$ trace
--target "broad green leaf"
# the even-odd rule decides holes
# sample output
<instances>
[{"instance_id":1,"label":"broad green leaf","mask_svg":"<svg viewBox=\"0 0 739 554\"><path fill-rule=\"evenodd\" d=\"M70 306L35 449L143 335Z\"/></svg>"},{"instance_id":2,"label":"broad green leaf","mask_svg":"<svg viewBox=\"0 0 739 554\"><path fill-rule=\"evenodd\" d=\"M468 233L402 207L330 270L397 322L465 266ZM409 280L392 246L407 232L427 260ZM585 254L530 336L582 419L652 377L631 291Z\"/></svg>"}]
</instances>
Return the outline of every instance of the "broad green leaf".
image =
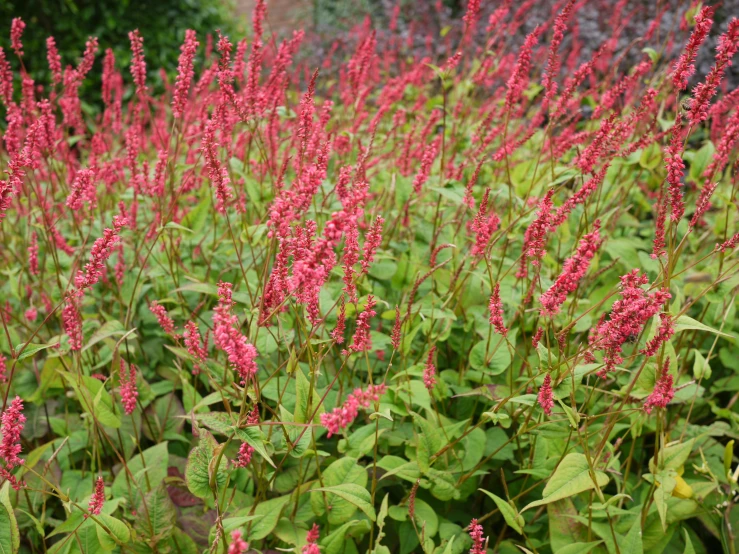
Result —
<instances>
[{"instance_id":1,"label":"broad green leaf","mask_svg":"<svg viewBox=\"0 0 739 554\"><path fill-rule=\"evenodd\" d=\"M430 457L437 453L443 447L443 439L437 425L433 425L428 421L416 413L412 413L414 421L420 430L417 434L417 447L416 452L418 465L422 472L427 472L430 467Z\"/></svg>"},{"instance_id":2,"label":"broad green leaf","mask_svg":"<svg viewBox=\"0 0 739 554\"><path fill-rule=\"evenodd\" d=\"M167 469L169 465L168 443L164 442L146 450L141 454L136 455L127 462L128 472L123 467L117 474L112 487L113 498L122 497L127 499L131 508L137 506L140 492L146 493L155 488L162 482L167 475Z\"/></svg>"},{"instance_id":3,"label":"broad green leaf","mask_svg":"<svg viewBox=\"0 0 739 554\"><path fill-rule=\"evenodd\" d=\"M322 482L325 487L332 487L344 484L353 484L365 489L368 479L367 469L358 464L358 460L351 458L341 458L331 464L323 471ZM327 504L330 508L328 515L328 521L333 525L343 524L355 514L357 506L349 501L339 496L314 490L310 495L311 506L314 513L319 516L324 514Z\"/></svg>"},{"instance_id":4,"label":"broad green leaf","mask_svg":"<svg viewBox=\"0 0 739 554\"><path fill-rule=\"evenodd\" d=\"M29 344L20 352L24 345L23 344L16 346L16 351L21 353L17 355L17 360L20 361L29 358L33 356L37 353L41 351L49 348L56 347L58 343L50 343L48 344Z\"/></svg>"},{"instance_id":5,"label":"broad green leaf","mask_svg":"<svg viewBox=\"0 0 739 554\"><path fill-rule=\"evenodd\" d=\"M287 495L265 501L258 504L254 510L253 515L262 516L253 522L250 528L247 526L248 532L246 537L250 540L258 540L267 536L273 531L279 520L281 512L284 507L290 499L291 495Z\"/></svg>"},{"instance_id":6,"label":"broad green leaf","mask_svg":"<svg viewBox=\"0 0 739 554\"><path fill-rule=\"evenodd\" d=\"M151 544L157 542L170 536L175 526L176 512L175 507L170 498L164 483L160 480L157 487L142 498L137 507L137 518L135 522L135 528L138 534L148 538Z\"/></svg>"},{"instance_id":7,"label":"broad green leaf","mask_svg":"<svg viewBox=\"0 0 739 554\"><path fill-rule=\"evenodd\" d=\"M594 471L597 483L591 477L587 459L584 454L576 453L569 453L561 462L545 486L542 499L529 504L520 511L523 512L531 508L573 496L588 490L604 487L609 481L608 475L601 471Z\"/></svg>"},{"instance_id":8,"label":"broad green leaf","mask_svg":"<svg viewBox=\"0 0 739 554\"><path fill-rule=\"evenodd\" d=\"M78 376L65 372L61 372L67 382L74 390L79 400L80 404L85 411L94 415L96 419L100 424L116 429L121 426L121 421L120 417L114 410L113 399L100 381L91 377L83 375Z\"/></svg>"},{"instance_id":9,"label":"broad green leaf","mask_svg":"<svg viewBox=\"0 0 739 554\"><path fill-rule=\"evenodd\" d=\"M665 474L656 475L659 485L654 492L654 501L662 523L663 530L667 530L667 501L671 496L677 482L673 477Z\"/></svg>"},{"instance_id":10,"label":"broad green leaf","mask_svg":"<svg viewBox=\"0 0 739 554\"><path fill-rule=\"evenodd\" d=\"M122 336L126 333L124 325L119 320L112 320L104 323L90 338L82 349L82 353L86 351L96 344L108 338Z\"/></svg>"},{"instance_id":11,"label":"broad green leaf","mask_svg":"<svg viewBox=\"0 0 739 554\"><path fill-rule=\"evenodd\" d=\"M127 525L119 519L106 514L100 514L95 517L98 523L97 530L98 539L102 548L109 551L114 550L118 545L127 543L130 539L130 531ZM106 530L100 524L105 525Z\"/></svg>"},{"instance_id":12,"label":"broad green leaf","mask_svg":"<svg viewBox=\"0 0 739 554\"><path fill-rule=\"evenodd\" d=\"M696 380L706 379L710 379L712 372L710 365L703 356L698 350L694 350L694 354L693 375Z\"/></svg>"},{"instance_id":13,"label":"broad green leaf","mask_svg":"<svg viewBox=\"0 0 739 554\"><path fill-rule=\"evenodd\" d=\"M294 415L296 423L306 423L309 416L315 412L312 423L320 423L320 414L325 412L321 399L315 387L313 388L311 396L310 386L310 382L305 376L300 368L295 371L296 402ZM309 394L311 398L309 403Z\"/></svg>"},{"instance_id":14,"label":"broad green leaf","mask_svg":"<svg viewBox=\"0 0 739 554\"><path fill-rule=\"evenodd\" d=\"M594 542L584 543L580 542L576 543L573 543L562 548L557 551L557 554L587 554L593 550L594 548L603 543L603 541L596 541ZM621 551L624 552L631 552L629 551Z\"/></svg>"},{"instance_id":15,"label":"broad green leaf","mask_svg":"<svg viewBox=\"0 0 739 554\"><path fill-rule=\"evenodd\" d=\"M643 554L643 546L642 533L641 518L638 514L634 519L634 522L630 528L629 531L625 537L618 537L618 541L619 547L622 552L627 552L637 554Z\"/></svg>"},{"instance_id":16,"label":"broad green leaf","mask_svg":"<svg viewBox=\"0 0 739 554\"><path fill-rule=\"evenodd\" d=\"M685 538L684 537L685 543L685 548L683 554L695 554L695 550L693 546L687 529L683 529Z\"/></svg>"},{"instance_id":17,"label":"broad green leaf","mask_svg":"<svg viewBox=\"0 0 739 554\"><path fill-rule=\"evenodd\" d=\"M369 532L369 523L365 520L352 520L342 525L333 531L328 535L319 541L323 554L340 554L345 551L346 538L347 532L356 530L361 531L365 530Z\"/></svg>"},{"instance_id":18,"label":"broad green leaf","mask_svg":"<svg viewBox=\"0 0 739 554\"><path fill-rule=\"evenodd\" d=\"M650 470L654 473L660 470L677 470L685 464L692 451L694 443L694 438L686 442L678 443L669 445L661 449L658 454L658 463L656 467L654 464L654 458L651 458L649 464Z\"/></svg>"},{"instance_id":19,"label":"broad green leaf","mask_svg":"<svg viewBox=\"0 0 739 554\"><path fill-rule=\"evenodd\" d=\"M686 330L693 329L708 332L730 338L734 338L733 335L727 334L708 326L685 315L681 315L675 320L674 327L675 333Z\"/></svg>"},{"instance_id":20,"label":"broad green leaf","mask_svg":"<svg viewBox=\"0 0 739 554\"><path fill-rule=\"evenodd\" d=\"M366 489L357 485L348 483L330 487L319 488L313 490L329 492L337 495L352 503L365 513L370 520L375 521L376 517L374 509L371 503L371 495Z\"/></svg>"},{"instance_id":21,"label":"broad green leaf","mask_svg":"<svg viewBox=\"0 0 739 554\"><path fill-rule=\"evenodd\" d=\"M19 531L13 509L9 499L9 490L10 484L7 480L0 490L0 546L1 552L9 554L18 552L20 543L20 538Z\"/></svg>"},{"instance_id":22,"label":"broad green leaf","mask_svg":"<svg viewBox=\"0 0 739 554\"><path fill-rule=\"evenodd\" d=\"M420 498L416 498L415 503L415 517L414 517L416 525L419 530L424 529L423 537L432 538L437 535L439 524L439 519L435 509Z\"/></svg>"},{"instance_id":23,"label":"broad green leaf","mask_svg":"<svg viewBox=\"0 0 739 554\"><path fill-rule=\"evenodd\" d=\"M489 351L487 339L483 339L476 344L470 352L469 361L471 367L482 371L493 376L501 374L510 366L511 360L510 353L505 343L495 339L490 341Z\"/></svg>"},{"instance_id":24,"label":"broad green leaf","mask_svg":"<svg viewBox=\"0 0 739 554\"><path fill-rule=\"evenodd\" d=\"M519 534L523 534L523 527L525 523L522 516L517 513L516 509L503 499L498 496L483 489L479 489L493 500L503 516L507 524Z\"/></svg>"},{"instance_id":25,"label":"broad green leaf","mask_svg":"<svg viewBox=\"0 0 739 554\"><path fill-rule=\"evenodd\" d=\"M189 452L185 474L185 478L188 488L192 494L199 498L205 498L213 495L210 484L210 466L215 463L216 455L217 442L210 433L202 430L199 444ZM224 486L227 480L227 459L223 455L220 460L219 466L216 476L216 484L219 491Z\"/></svg>"}]
</instances>

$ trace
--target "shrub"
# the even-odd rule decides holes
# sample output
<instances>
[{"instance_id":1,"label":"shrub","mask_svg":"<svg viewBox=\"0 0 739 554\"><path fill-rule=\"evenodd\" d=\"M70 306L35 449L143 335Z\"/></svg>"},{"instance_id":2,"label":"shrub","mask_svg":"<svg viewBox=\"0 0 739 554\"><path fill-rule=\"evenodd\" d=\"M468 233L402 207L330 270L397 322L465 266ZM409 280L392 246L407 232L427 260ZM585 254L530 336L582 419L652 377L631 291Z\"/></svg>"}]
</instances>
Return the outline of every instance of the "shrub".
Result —
<instances>
[{"instance_id":1,"label":"shrub","mask_svg":"<svg viewBox=\"0 0 739 554\"><path fill-rule=\"evenodd\" d=\"M0 98L6 111L0 190L2 296L0 352L3 401L0 479L0 544L4 551L228 552L298 550L304 553L639 552L733 550L732 509L737 482L732 438L736 424L736 295L738 290L735 149L739 128L736 92L717 92L739 44L739 20L729 21L710 73L688 91L695 56L711 26L712 8L690 9L687 29L662 31L684 46L676 60L660 57L657 21L637 44L645 54L637 64L621 72L614 39L580 59L581 43L570 31L581 3L570 1L513 47L526 7L503 3L481 22L478 2L469 1L462 23L444 34L451 48L444 60L406 57L407 40L379 40L367 23L354 30L360 40L335 79L297 61L302 32L276 44L264 31L265 4L256 3L251 42L219 36L213 53L203 53L202 36L188 30L180 52L177 77L159 94L152 92L147 35L131 31L130 86L124 85L121 65L108 53L102 61L102 113L83 116L79 88L99 56L92 43L79 63L54 81L34 83L6 65L12 55L26 59L23 22L13 19L10 45L0 57ZM487 47L482 51L470 38L487 26ZM611 18L618 23L626 3L620 1Z\"/></svg>"}]
</instances>

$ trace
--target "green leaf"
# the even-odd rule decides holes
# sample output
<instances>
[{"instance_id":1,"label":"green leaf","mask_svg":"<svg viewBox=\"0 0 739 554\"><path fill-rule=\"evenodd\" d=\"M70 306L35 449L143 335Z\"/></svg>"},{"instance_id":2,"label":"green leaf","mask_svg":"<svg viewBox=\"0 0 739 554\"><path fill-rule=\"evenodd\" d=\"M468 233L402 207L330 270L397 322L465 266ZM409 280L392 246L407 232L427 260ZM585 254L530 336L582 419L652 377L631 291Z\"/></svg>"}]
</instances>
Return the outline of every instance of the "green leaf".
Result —
<instances>
[{"instance_id":1,"label":"green leaf","mask_svg":"<svg viewBox=\"0 0 739 554\"><path fill-rule=\"evenodd\" d=\"M666 532L667 526L667 501L671 496L677 482L673 477L665 474L660 474L656 476L660 486L657 487L654 493L654 500L662 523L662 527Z\"/></svg>"},{"instance_id":2,"label":"green leaf","mask_svg":"<svg viewBox=\"0 0 739 554\"><path fill-rule=\"evenodd\" d=\"M601 471L594 471L597 483L593 482L587 460L584 454L576 453L569 453L561 462L545 486L542 499L528 504L521 512L537 506L544 505L561 499L570 497L588 490L604 487L609 481L608 475Z\"/></svg>"},{"instance_id":3,"label":"green leaf","mask_svg":"<svg viewBox=\"0 0 739 554\"><path fill-rule=\"evenodd\" d=\"M6 481L0 490L0 548L3 554L17 553L20 545L20 536L17 523L9 497L10 482Z\"/></svg>"},{"instance_id":4,"label":"green leaf","mask_svg":"<svg viewBox=\"0 0 739 554\"><path fill-rule=\"evenodd\" d=\"M248 540L259 540L269 535L278 523L282 510L291 497L290 495L283 496L259 503L254 510L254 515L261 516L251 527L248 533Z\"/></svg>"},{"instance_id":5,"label":"green leaf","mask_svg":"<svg viewBox=\"0 0 739 554\"><path fill-rule=\"evenodd\" d=\"M310 387L310 382L305 376L300 368L295 371L296 403L294 417L296 423L306 423L309 415L315 412L311 423L320 423L320 414L325 412L321 399L315 387L313 388L311 398L309 403Z\"/></svg>"},{"instance_id":6,"label":"green leaf","mask_svg":"<svg viewBox=\"0 0 739 554\"><path fill-rule=\"evenodd\" d=\"M685 548L683 554L695 554L695 550L693 546L687 529L683 529L685 537Z\"/></svg>"},{"instance_id":7,"label":"green leaf","mask_svg":"<svg viewBox=\"0 0 739 554\"><path fill-rule=\"evenodd\" d=\"M694 443L694 438L686 442L668 445L660 450L658 454L658 463L656 467L654 464L654 458L650 459L649 466L650 470L655 473L659 470L677 470L685 464L692 451Z\"/></svg>"},{"instance_id":8,"label":"green leaf","mask_svg":"<svg viewBox=\"0 0 739 554\"><path fill-rule=\"evenodd\" d=\"M417 446L416 455L419 468L424 472L428 472L430 465L430 457L437 453L443 447L443 440L440 432L437 426L432 424L418 414L413 412L413 417L414 421L421 431L417 433Z\"/></svg>"},{"instance_id":9,"label":"green leaf","mask_svg":"<svg viewBox=\"0 0 739 554\"><path fill-rule=\"evenodd\" d=\"M428 504L420 498L416 498L415 503L415 515L414 519L417 527L419 530L424 529L423 536L427 538L433 538L437 534L439 526L439 519L436 511Z\"/></svg>"},{"instance_id":10,"label":"green leaf","mask_svg":"<svg viewBox=\"0 0 739 554\"><path fill-rule=\"evenodd\" d=\"M635 554L643 554L643 545L642 534L641 517L637 516L629 531L625 537L618 536L618 541L619 549L623 552L627 552Z\"/></svg>"},{"instance_id":11,"label":"green leaf","mask_svg":"<svg viewBox=\"0 0 739 554\"><path fill-rule=\"evenodd\" d=\"M493 500L503 516L507 524L519 534L523 534L523 527L525 523L522 516L517 513L516 509L503 499L492 493L483 489L479 489Z\"/></svg>"},{"instance_id":12,"label":"green leaf","mask_svg":"<svg viewBox=\"0 0 739 554\"><path fill-rule=\"evenodd\" d=\"M100 381L91 377L83 375L78 376L65 372L60 372L75 392L83 409L88 413L93 414L96 420L102 425L116 429L121 427L121 418L114 412L113 399Z\"/></svg>"},{"instance_id":13,"label":"green leaf","mask_svg":"<svg viewBox=\"0 0 739 554\"><path fill-rule=\"evenodd\" d=\"M374 553L377 554L377 549L380 545L381 540L385 537L384 529L385 519L388 513L388 507L389 493L387 493L383 499L379 513L378 513L376 522L378 529Z\"/></svg>"},{"instance_id":14,"label":"green leaf","mask_svg":"<svg viewBox=\"0 0 739 554\"><path fill-rule=\"evenodd\" d=\"M169 221L161 228L166 229L170 229L177 230L189 233L193 233L194 232L190 229L175 222L171 221Z\"/></svg>"},{"instance_id":15,"label":"green leaf","mask_svg":"<svg viewBox=\"0 0 739 554\"><path fill-rule=\"evenodd\" d=\"M340 554L345 551L347 533L355 528L360 528L369 531L368 522L359 520L352 520L340 526L320 541L320 545L323 547L322 551L326 554Z\"/></svg>"},{"instance_id":16,"label":"green leaf","mask_svg":"<svg viewBox=\"0 0 739 554\"><path fill-rule=\"evenodd\" d=\"M157 481L158 486L142 498L137 507L137 512L138 516L136 520L135 527L137 533L146 537L152 542L157 542L170 536L175 526L176 512L175 506L170 498L165 485L163 481Z\"/></svg>"},{"instance_id":17,"label":"green leaf","mask_svg":"<svg viewBox=\"0 0 739 554\"><path fill-rule=\"evenodd\" d=\"M375 511L371 503L371 494L364 488L354 484L343 484L332 487L317 488L313 490L329 492L337 495L352 503L365 513L370 520L375 521L376 517Z\"/></svg>"},{"instance_id":18,"label":"green leaf","mask_svg":"<svg viewBox=\"0 0 739 554\"><path fill-rule=\"evenodd\" d=\"M690 329L704 331L730 338L734 338L733 335L727 334L706 325L686 315L680 315L675 321L674 327L675 333Z\"/></svg>"},{"instance_id":19,"label":"green leaf","mask_svg":"<svg viewBox=\"0 0 739 554\"><path fill-rule=\"evenodd\" d=\"M504 343L498 344L497 340L490 341L490 352L487 351L488 345L488 341L485 338L476 344L470 352L469 358L469 362L472 368L483 371L487 374L495 376L504 372L511 365L511 358L509 350Z\"/></svg>"},{"instance_id":20,"label":"green leaf","mask_svg":"<svg viewBox=\"0 0 739 554\"><path fill-rule=\"evenodd\" d=\"M695 152L690 164L689 177L696 183L702 183L703 179L702 175L714 155L715 147L711 141L707 141L699 150Z\"/></svg>"},{"instance_id":21,"label":"green leaf","mask_svg":"<svg viewBox=\"0 0 739 554\"><path fill-rule=\"evenodd\" d=\"M703 356L698 350L694 350L694 354L693 375L696 380L700 380L704 378L710 379L712 372L711 368L709 364Z\"/></svg>"},{"instance_id":22,"label":"green leaf","mask_svg":"<svg viewBox=\"0 0 739 554\"><path fill-rule=\"evenodd\" d=\"M107 532L101 525L97 524L97 535L101 546L104 550L113 551L118 545L127 543L130 539L130 531L127 525L120 520L112 516L105 514L101 514L95 516L96 520L107 528Z\"/></svg>"},{"instance_id":23,"label":"green leaf","mask_svg":"<svg viewBox=\"0 0 739 554\"><path fill-rule=\"evenodd\" d=\"M124 325L119 320L113 320L105 322L92 336L82 349L83 353L96 344L108 338L116 336L122 336L126 333Z\"/></svg>"},{"instance_id":24,"label":"green leaf","mask_svg":"<svg viewBox=\"0 0 739 554\"><path fill-rule=\"evenodd\" d=\"M21 353L17 355L17 360L20 361L29 358L33 356L37 353L41 351L52 347L56 347L58 343L54 343L44 344L29 344L20 352L24 345L22 344L16 346L16 351Z\"/></svg>"},{"instance_id":25,"label":"green leaf","mask_svg":"<svg viewBox=\"0 0 739 554\"><path fill-rule=\"evenodd\" d=\"M188 488L192 494L199 498L205 498L212 495L210 484L210 464L214 462L215 450L218 446L217 442L211 434L202 430L200 441L197 447L192 449L189 455L185 472L185 478ZM227 461L224 455L220 461L219 467L216 476L216 483L219 490L226 484L227 478Z\"/></svg>"},{"instance_id":26,"label":"green leaf","mask_svg":"<svg viewBox=\"0 0 739 554\"><path fill-rule=\"evenodd\" d=\"M131 507L138 506L139 490L145 493L159 485L167 475L167 469L169 464L168 443L164 442L146 450L141 454L135 456L127 462L128 472L123 467L113 481L112 492L114 498L122 497L127 499Z\"/></svg>"},{"instance_id":27,"label":"green leaf","mask_svg":"<svg viewBox=\"0 0 739 554\"><path fill-rule=\"evenodd\" d=\"M365 468L357 463L356 459L345 457L335 461L323 471L323 486L328 487L333 487L345 484L353 484L365 489L368 479L368 474ZM333 525L342 524L351 519L356 512L357 506L344 498L328 493L324 493L313 490L310 496L311 507L314 513L319 516L323 515L327 504L330 508L328 515L328 521Z\"/></svg>"},{"instance_id":28,"label":"green leaf","mask_svg":"<svg viewBox=\"0 0 739 554\"><path fill-rule=\"evenodd\" d=\"M557 554L587 554L593 550L594 548L603 543L603 541L596 541L594 542L584 543L580 542L576 543L573 543L562 548L557 551ZM631 554L631 551L622 550L623 553L628 552Z\"/></svg>"},{"instance_id":29,"label":"green leaf","mask_svg":"<svg viewBox=\"0 0 739 554\"><path fill-rule=\"evenodd\" d=\"M548 504L547 507L547 513L549 521L549 535L553 552L557 552L569 544L588 541L588 528L576 519L578 513L571 499L567 498L562 500Z\"/></svg>"}]
</instances>

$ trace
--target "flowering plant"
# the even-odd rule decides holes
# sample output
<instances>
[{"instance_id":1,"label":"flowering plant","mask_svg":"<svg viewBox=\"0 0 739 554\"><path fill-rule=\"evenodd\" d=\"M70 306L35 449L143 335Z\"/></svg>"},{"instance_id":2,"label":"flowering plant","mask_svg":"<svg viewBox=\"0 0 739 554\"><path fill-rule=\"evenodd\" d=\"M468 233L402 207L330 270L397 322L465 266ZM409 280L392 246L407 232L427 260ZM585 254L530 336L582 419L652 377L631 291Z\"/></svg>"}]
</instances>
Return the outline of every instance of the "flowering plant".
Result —
<instances>
[{"instance_id":1,"label":"flowering plant","mask_svg":"<svg viewBox=\"0 0 739 554\"><path fill-rule=\"evenodd\" d=\"M0 157L1 323L0 545L4 552L196 552L299 551L304 553L629 552L734 548L733 438L736 426L738 246L736 143L739 138L738 93L721 87L739 43L739 21L731 18L720 32L714 65L706 77L694 76L696 55L713 28L713 8L692 6L682 26L661 26L662 10L637 42L644 56L633 68L623 68L618 26L605 44L587 51L576 29L592 3L563 0L519 42L515 37L533 1L486 4L471 0L457 26L442 33L448 51L440 58L415 56L398 33L399 6L387 31L363 22L330 52L341 68L336 80L299 54L304 32L280 41L266 32L266 3L258 0L249 38L184 36L176 80L159 96L149 86L146 36L130 31L131 64L124 68L91 37L79 62L63 69L53 40L48 41L49 82L33 82L23 47L24 21L13 19L8 46L0 50L0 100L5 117ZM102 71L103 112L87 114L78 87L92 71ZM611 21L634 17L622 0L612 9Z\"/></svg>"}]
</instances>

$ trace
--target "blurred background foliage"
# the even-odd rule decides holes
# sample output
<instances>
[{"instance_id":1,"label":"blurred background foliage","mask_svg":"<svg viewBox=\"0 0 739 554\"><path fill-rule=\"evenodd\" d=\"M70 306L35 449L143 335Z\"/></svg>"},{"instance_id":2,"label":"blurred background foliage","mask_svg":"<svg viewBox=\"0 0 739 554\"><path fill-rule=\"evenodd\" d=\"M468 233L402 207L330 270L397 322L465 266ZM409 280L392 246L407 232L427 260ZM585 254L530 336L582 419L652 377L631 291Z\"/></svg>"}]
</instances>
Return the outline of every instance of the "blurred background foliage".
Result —
<instances>
[{"instance_id":1,"label":"blurred background foliage","mask_svg":"<svg viewBox=\"0 0 739 554\"><path fill-rule=\"evenodd\" d=\"M241 31L243 26L234 15L234 4L226 0L24 0L0 0L0 19L6 27L3 46L9 47L7 35L12 17L21 17L27 24L23 37L25 70L37 81L48 82L48 67L46 63L46 40L50 35L54 37L61 55L63 67L76 64L90 36L98 37L100 49L95 64L101 63L102 53L108 48L114 49L118 67L126 67L130 59L129 31L139 28L145 40L144 49L150 74L156 83L158 68L166 68L168 72L176 71L180 47L186 29L195 29L201 37L218 29L230 34ZM100 70L91 72L85 85L99 90ZM9 60L17 68L18 62L14 55L8 55Z\"/></svg>"}]
</instances>

